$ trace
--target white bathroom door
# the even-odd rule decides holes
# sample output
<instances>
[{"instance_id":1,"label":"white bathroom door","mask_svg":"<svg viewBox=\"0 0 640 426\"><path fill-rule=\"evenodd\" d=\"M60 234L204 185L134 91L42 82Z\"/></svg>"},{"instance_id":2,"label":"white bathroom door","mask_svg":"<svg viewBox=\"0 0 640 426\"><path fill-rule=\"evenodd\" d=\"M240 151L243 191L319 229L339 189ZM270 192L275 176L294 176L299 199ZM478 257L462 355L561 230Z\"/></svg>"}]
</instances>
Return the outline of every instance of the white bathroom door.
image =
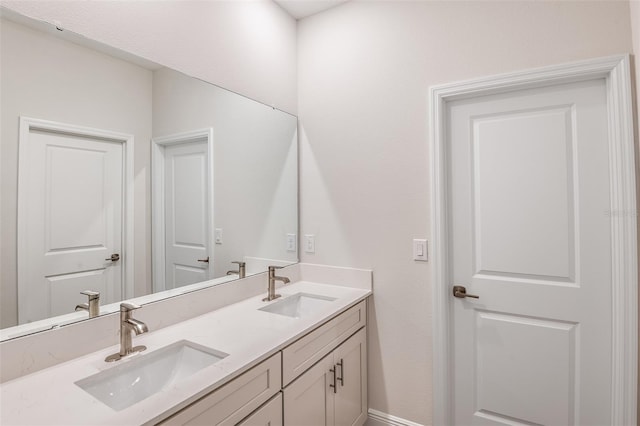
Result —
<instances>
[{"instance_id":1,"label":"white bathroom door","mask_svg":"<svg viewBox=\"0 0 640 426\"><path fill-rule=\"evenodd\" d=\"M449 175L448 210L451 285L466 286L466 292L479 298L457 298L450 288L454 425L610 425L612 406L612 291L610 195L606 82L605 78L450 101L447 105L445 126Z\"/></svg>"},{"instance_id":2,"label":"white bathroom door","mask_svg":"<svg viewBox=\"0 0 640 426\"><path fill-rule=\"evenodd\" d=\"M206 140L172 145L168 145L164 148L165 168L165 288L169 289L207 280L209 279L212 262L210 255L209 239L210 227L208 193L208 146Z\"/></svg>"},{"instance_id":3,"label":"white bathroom door","mask_svg":"<svg viewBox=\"0 0 640 426\"><path fill-rule=\"evenodd\" d=\"M101 304L116 302L122 298L122 259L116 261L108 260L114 254L122 257L123 187L123 143L74 133L72 128L67 131L40 129L24 125L20 141L20 172L18 194L20 206L18 245L19 324L72 312L77 304L87 300L79 293L85 289L101 292Z\"/></svg>"}]
</instances>

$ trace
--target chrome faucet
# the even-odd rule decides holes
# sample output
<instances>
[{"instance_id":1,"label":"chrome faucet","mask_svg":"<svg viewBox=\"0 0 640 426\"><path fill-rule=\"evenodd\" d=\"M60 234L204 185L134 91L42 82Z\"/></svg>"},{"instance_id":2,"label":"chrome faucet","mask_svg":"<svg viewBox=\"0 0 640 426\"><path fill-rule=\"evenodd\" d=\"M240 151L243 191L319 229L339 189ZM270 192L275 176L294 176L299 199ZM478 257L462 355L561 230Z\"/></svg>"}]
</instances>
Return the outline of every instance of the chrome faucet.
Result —
<instances>
[{"instance_id":1,"label":"chrome faucet","mask_svg":"<svg viewBox=\"0 0 640 426\"><path fill-rule=\"evenodd\" d=\"M246 274L246 263L244 262L238 261L234 261L230 263L238 264L238 269L237 271L233 270L227 271L226 275L235 275L235 274L239 275L239 278L245 278Z\"/></svg>"},{"instance_id":2,"label":"chrome faucet","mask_svg":"<svg viewBox=\"0 0 640 426\"><path fill-rule=\"evenodd\" d=\"M99 315L99 305L100 293L94 291L86 290L79 293L88 296L88 303L79 304L75 307L75 311L84 310L88 311L89 315L89 318L93 318Z\"/></svg>"},{"instance_id":3,"label":"chrome faucet","mask_svg":"<svg viewBox=\"0 0 640 426\"><path fill-rule=\"evenodd\" d=\"M271 301L277 298L281 297L281 295L275 293L275 281L281 281L285 284L290 282L289 278L285 277L275 276L275 269L281 269L281 266L268 266L268 280L269 278L268 287L268 294L266 298L262 299L264 301Z\"/></svg>"},{"instance_id":4,"label":"chrome faucet","mask_svg":"<svg viewBox=\"0 0 640 426\"><path fill-rule=\"evenodd\" d=\"M148 332L148 326L143 322L132 318L132 311L141 307L140 306L128 303L121 303L120 308L120 352L109 356L104 360L107 362L119 361L122 358L132 354L146 350L146 346L138 346L132 347L132 332L138 335Z\"/></svg>"}]
</instances>

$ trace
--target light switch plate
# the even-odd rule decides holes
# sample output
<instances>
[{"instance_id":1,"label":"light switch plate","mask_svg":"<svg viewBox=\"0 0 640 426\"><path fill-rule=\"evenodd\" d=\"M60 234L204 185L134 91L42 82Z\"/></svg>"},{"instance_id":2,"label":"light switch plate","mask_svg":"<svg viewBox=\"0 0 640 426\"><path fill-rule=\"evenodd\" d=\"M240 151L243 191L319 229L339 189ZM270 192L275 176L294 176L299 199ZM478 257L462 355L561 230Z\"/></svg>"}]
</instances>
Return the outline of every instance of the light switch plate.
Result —
<instances>
[{"instance_id":1,"label":"light switch plate","mask_svg":"<svg viewBox=\"0 0 640 426\"><path fill-rule=\"evenodd\" d=\"M215 240L215 244L222 244L223 242L223 231L221 228L217 228L216 227L214 236Z\"/></svg>"},{"instance_id":2,"label":"light switch plate","mask_svg":"<svg viewBox=\"0 0 640 426\"><path fill-rule=\"evenodd\" d=\"M304 246L304 251L307 253L315 253L315 235L311 234L307 234L305 235Z\"/></svg>"},{"instance_id":3,"label":"light switch plate","mask_svg":"<svg viewBox=\"0 0 640 426\"><path fill-rule=\"evenodd\" d=\"M428 261L427 239L413 239L413 259L417 261Z\"/></svg>"},{"instance_id":4,"label":"light switch plate","mask_svg":"<svg viewBox=\"0 0 640 426\"><path fill-rule=\"evenodd\" d=\"M289 252L295 252L297 248L295 247L297 246L296 241L296 234L287 234L286 243L286 250Z\"/></svg>"}]
</instances>

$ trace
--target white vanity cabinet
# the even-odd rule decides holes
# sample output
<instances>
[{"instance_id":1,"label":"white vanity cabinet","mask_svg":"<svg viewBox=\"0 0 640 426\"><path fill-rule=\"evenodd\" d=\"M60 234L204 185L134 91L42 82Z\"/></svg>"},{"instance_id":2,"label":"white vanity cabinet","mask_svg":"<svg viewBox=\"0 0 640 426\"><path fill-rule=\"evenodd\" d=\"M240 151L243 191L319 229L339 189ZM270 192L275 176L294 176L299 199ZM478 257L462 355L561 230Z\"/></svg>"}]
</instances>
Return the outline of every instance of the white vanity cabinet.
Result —
<instances>
[{"instance_id":1,"label":"white vanity cabinet","mask_svg":"<svg viewBox=\"0 0 640 426\"><path fill-rule=\"evenodd\" d=\"M283 386L287 386L293 380L320 360L357 331L366 325L366 301L362 301L336 317L321 325L282 350L283 364Z\"/></svg>"},{"instance_id":2,"label":"white vanity cabinet","mask_svg":"<svg viewBox=\"0 0 640 426\"><path fill-rule=\"evenodd\" d=\"M312 331L282 350L283 366L284 422L285 426L321 426L338 425L343 426L364 424L367 414L366 335L366 301L362 301L351 308Z\"/></svg>"},{"instance_id":3,"label":"white vanity cabinet","mask_svg":"<svg viewBox=\"0 0 640 426\"><path fill-rule=\"evenodd\" d=\"M366 329L362 328L355 334L290 384L284 388L284 426L338 425L340 426L363 425L367 417L366 372Z\"/></svg>"},{"instance_id":4,"label":"white vanity cabinet","mask_svg":"<svg viewBox=\"0 0 640 426\"><path fill-rule=\"evenodd\" d=\"M367 417L366 336L366 301L361 301L341 314L312 330L266 360L160 423L164 425L227 425L250 426L338 426L363 425Z\"/></svg>"},{"instance_id":5,"label":"white vanity cabinet","mask_svg":"<svg viewBox=\"0 0 640 426\"><path fill-rule=\"evenodd\" d=\"M162 425L236 425L274 395L280 391L281 385L281 356L279 351L278 353L187 407L160 423Z\"/></svg>"}]
</instances>

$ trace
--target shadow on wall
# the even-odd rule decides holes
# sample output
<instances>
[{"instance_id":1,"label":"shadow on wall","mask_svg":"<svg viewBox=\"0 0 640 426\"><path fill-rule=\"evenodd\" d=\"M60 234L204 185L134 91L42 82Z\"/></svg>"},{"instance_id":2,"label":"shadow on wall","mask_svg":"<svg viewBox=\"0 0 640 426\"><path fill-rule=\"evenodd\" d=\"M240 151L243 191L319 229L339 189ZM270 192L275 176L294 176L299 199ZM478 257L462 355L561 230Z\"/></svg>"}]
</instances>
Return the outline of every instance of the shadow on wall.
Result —
<instances>
[{"instance_id":1,"label":"shadow on wall","mask_svg":"<svg viewBox=\"0 0 640 426\"><path fill-rule=\"evenodd\" d=\"M317 141L315 145L308 135L302 118L298 121L299 131L299 152L301 168L300 173L300 188L305 188L300 193L300 208L305 211L301 218L300 229L302 234L313 234L317 236L321 235L323 240L332 242L330 255L328 251L316 250L315 254L300 253L302 262L368 268L372 265L358 265L352 253L356 250L352 242L357 240L356 236L352 235L349 229L342 224L346 222L339 217L340 210L338 206L345 200L334 200L335 192L331 192L332 183L322 165L329 165L331 170L337 166L330 153L322 152L322 146ZM313 199L323 200L324 204L312 206L307 194L313 194ZM349 200L341 205L351 206ZM332 224L326 227L321 224ZM312 228L310 224L315 224Z\"/></svg>"}]
</instances>

